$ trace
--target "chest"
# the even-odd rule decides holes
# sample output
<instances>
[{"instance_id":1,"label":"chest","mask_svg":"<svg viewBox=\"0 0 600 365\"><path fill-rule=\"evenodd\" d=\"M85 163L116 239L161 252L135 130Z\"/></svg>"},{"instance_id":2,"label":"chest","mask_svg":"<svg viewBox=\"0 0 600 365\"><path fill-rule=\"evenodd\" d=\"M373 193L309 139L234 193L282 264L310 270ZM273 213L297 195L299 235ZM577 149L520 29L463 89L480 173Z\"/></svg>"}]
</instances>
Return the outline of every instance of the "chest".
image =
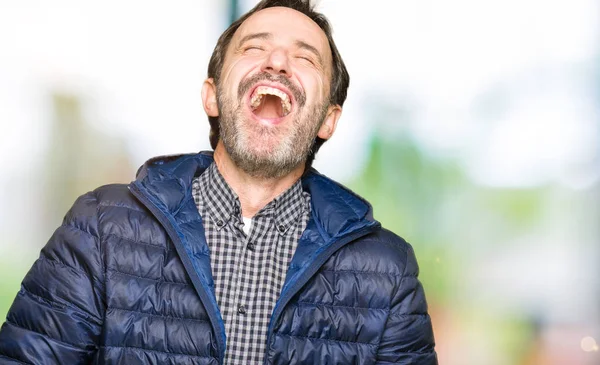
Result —
<instances>
[{"instance_id":1,"label":"chest","mask_svg":"<svg viewBox=\"0 0 600 365\"><path fill-rule=\"evenodd\" d=\"M130 356L127 364L164 363L184 358L191 364L217 364L219 356L218 339L209 312L201 300L178 253L166 233L151 227L143 231L125 230L118 232L105 232L103 245L105 252L106 280L105 284L106 316L102 350L97 356ZM331 364L374 363L378 342L389 312L389 299L395 283L392 277L369 272L357 261L353 263L346 259L347 247L332 255L304 285L285 304L272 329L266 349L266 362L270 364L316 364L327 358Z\"/></svg>"}]
</instances>

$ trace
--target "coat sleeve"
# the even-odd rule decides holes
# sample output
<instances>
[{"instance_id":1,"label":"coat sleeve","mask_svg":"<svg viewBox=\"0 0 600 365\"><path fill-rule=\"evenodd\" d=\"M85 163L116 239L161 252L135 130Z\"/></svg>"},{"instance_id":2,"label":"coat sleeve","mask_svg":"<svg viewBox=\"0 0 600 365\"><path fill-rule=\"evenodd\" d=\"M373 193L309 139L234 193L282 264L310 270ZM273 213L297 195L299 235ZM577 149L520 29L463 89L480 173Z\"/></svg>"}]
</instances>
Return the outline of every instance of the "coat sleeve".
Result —
<instances>
[{"instance_id":1,"label":"coat sleeve","mask_svg":"<svg viewBox=\"0 0 600 365\"><path fill-rule=\"evenodd\" d=\"M17 295L0 330L0 364L67 364L72 365L89 363L99 344L105 308L104 289L104 267L98 229L97 200L93 192L79 198L63 220L63 224L57 229L24 279Z\"/></svg>"},{"instance_id":2,"label":"coat sleeve","mask_svg":"<svg viewBox=\"0 0 600 365\"><path fill-rule=\"evenodd\" d=\"M389 365L394 364L409 365L438 365L437 357L434 347L435 346L431 320L427 310L427 305L422 285L418 279L418 266L412 247L408 245L405 268L400 280L399 288L394 295L390 312L379 346L376 365Z\"/></svg>"}]
</instances>

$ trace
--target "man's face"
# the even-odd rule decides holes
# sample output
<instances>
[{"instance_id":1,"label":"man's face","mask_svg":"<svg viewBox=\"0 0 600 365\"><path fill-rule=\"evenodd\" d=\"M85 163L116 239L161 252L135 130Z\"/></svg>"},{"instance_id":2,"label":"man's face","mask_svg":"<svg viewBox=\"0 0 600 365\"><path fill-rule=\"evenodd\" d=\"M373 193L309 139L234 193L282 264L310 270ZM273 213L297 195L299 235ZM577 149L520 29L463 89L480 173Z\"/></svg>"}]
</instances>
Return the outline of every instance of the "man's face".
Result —
<instances>
[{"instance_id":1,"label":"man's face","mask_svg":"<svg viewBox=\"0 0 600 365\"><path fill-rule=\"evenodd\" d=\"M337 106L330 106L328 101L331 75L331 53L326 36L317 24L303 14L288 8L276 7L262 10L254 14L243 23L234 35L227 51L219 82L216 89L221 138L226 151L237 166L252 176L271 178L285 176L304 162L317 135L326 139L331 136L341 109Z\"/></svg>"}]
</instances>

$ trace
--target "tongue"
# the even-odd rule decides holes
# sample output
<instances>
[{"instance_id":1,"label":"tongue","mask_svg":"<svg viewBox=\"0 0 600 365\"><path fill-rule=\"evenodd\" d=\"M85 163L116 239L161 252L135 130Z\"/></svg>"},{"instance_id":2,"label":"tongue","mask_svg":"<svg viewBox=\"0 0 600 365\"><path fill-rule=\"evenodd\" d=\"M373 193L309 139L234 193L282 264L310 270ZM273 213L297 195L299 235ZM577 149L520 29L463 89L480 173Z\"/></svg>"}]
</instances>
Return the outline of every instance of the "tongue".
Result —
<instances>
[{"instance_id":1,"label":"tongue","mask_svg":"<svg viewBox=\"0 0 600 365\"><path fill-rule=\"evenodd\" d=\"M278 118L283 116L283 110L280 98L276 96L272 95L264 95L262 99L261 104L254 110L254 114L262 118Z\"/></svg>"}]
</instances>

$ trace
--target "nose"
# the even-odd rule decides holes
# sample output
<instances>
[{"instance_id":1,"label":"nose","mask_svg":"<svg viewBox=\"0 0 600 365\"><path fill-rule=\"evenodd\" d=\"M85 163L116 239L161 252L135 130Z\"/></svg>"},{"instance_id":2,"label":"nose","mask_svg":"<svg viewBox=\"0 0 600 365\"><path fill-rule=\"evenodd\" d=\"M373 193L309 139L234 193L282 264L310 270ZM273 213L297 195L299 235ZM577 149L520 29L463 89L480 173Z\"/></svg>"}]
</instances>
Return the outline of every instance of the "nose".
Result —
<instances>
[{"instance_id":1,"label":"nose","mask_svg":"<svg viewBox=\"0 0 600 365\"><path fill-rule=\"evenodd\" d=\"M282 75L291 78L292 74L289 62L289 57L286 51L280 48L273 50L267 57L264 62L262 66L262 72L268 72L274 75Z\"/></svg>"}]
</instances>

